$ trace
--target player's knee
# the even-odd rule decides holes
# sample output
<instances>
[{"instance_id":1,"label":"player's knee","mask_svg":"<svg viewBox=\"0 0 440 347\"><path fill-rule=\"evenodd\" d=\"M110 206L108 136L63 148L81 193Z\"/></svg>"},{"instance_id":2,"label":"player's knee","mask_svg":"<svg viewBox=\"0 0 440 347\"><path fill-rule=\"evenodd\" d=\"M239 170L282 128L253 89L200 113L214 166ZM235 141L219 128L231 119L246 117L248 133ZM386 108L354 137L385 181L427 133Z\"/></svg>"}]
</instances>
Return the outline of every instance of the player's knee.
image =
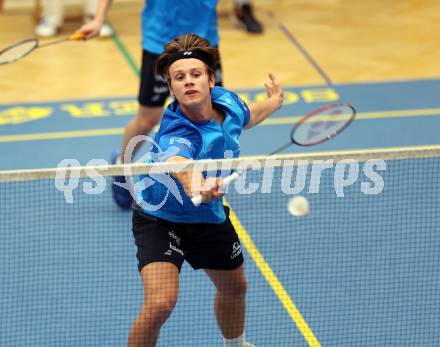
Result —
<instances>
[{"instance_id":1,"label":"player's knee","mask_svg":"<svg viewBox=\"0 0 440 347\"><path fill-rule=\"evenodd\" d=\"M149 132L153 129L156 124L154 121L147 116L138 116L136 120L136 124L137 128L139 131L139 133L145 134Z\"/></svg>"},{"instance_id":2,"label":"player's knee","mask_svg":"<svg viewBox=\"0 0 440 347\"><path fill-rule=\"evenodd\" d=\"M237 297L241 298L245 296L247 292L248 284L246 280L246 279L243 278L242 280L238 282L234 289L233 294L236 298Z\"/></svg>"},{"instance_id":3,"label":"player's knee","mask_svg":"<svg viewBox=\"0 0 440 347\"><path fill-rule=\"evenodd\" d=\"M248 284L245 278L242 279L234 282L224 288L219 294L222 295L224 300L231 301L240 301L246 296Z\"/></svg>"},{"instance_id":4,"label":"player's knee","mask_svg":"<svg viewBox=\"0 0 440 347\"><path fill-rule=\"evenodd\" d=\"M159 325L159 326L165 322L171 313L175 306L177 301L177 297L171 295L167 296L163 296L150 299L148 303L145 304L144 310L146 317L150 324L155 325Z\"/></svg>"}]
</instances>

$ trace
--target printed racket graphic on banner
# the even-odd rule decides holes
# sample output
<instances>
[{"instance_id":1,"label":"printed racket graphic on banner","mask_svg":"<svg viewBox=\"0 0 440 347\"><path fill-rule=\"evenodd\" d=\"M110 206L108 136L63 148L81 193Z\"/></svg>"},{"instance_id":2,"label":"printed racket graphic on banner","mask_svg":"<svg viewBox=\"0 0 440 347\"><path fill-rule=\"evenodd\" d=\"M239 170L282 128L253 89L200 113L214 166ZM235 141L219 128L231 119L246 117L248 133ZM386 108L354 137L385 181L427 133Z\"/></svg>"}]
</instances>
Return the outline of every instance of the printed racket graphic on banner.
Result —
<instances>
[{"instance_id":1,"label":"printed racket graphic on banner","mask_svg":"<svg viewBox=\"0 0 440 347\"><path fill-rule=\"evenodd\" d=\"M352 105L346 104L332 104L316 109L300 119L293 127L290 134L290 141L269 154L269 156L274 155L289 147L293 144L306 147L320 144L329 140L337 135L347 128L354 119L356 114L356 110ZM223 188L227 186L238 178L242 172L236 171L229 176L225 177L222 181ZM196 207L202 203L202 198L200 195L192 198L192 202Z\"/></svg>"},{"instance_id":2,"label":"printed racket graphic on banner","mask_svg":"<svg viewBox=\"0 0 440 347\"><path fill-rule=\"evenodd\" d=\"M25 57L38 48L42 48L61 43L68 41L77 41L86 39L84 33L76 33L64 38L59 39L42 44L40 43L39 39L35 38L24 40L19 42L0 51L0 65L13 63Z\"/></svg>"}]
</instances>

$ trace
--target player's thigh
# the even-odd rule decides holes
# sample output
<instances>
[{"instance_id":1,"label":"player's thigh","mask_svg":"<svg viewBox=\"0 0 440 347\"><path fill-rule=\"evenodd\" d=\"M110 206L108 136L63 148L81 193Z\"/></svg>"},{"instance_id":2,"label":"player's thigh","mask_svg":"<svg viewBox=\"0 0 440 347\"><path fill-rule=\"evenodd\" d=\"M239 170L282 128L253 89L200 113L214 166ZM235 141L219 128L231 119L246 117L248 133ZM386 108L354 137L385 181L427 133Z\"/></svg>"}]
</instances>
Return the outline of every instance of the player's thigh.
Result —
<instances>
[{"instance_id":1,"label":"player's thigh","mask_svg":"<svg viewBox=\"0 0 440 347\"><path fill-rule=\"evenodd\" d=\"M179 269L175 264L167 262L153 262L143 267L141 271L141 276L144 289L144 299L145 303L159 304L173 308L177 300L179 287Z\"/></svg>"},{"instance_id":2,"label":"player's thigh","mask_svg":"<svg viewBox=\"0 0 440 347\"><path fill-rule=\"evenodd\" d=\"M230 270L219 270L205 269L205 271L219 292L228 295L244 295L247 289L247 283L244 272L244 266L242 265L236 269Z\"/></svg>"}]
</instances>

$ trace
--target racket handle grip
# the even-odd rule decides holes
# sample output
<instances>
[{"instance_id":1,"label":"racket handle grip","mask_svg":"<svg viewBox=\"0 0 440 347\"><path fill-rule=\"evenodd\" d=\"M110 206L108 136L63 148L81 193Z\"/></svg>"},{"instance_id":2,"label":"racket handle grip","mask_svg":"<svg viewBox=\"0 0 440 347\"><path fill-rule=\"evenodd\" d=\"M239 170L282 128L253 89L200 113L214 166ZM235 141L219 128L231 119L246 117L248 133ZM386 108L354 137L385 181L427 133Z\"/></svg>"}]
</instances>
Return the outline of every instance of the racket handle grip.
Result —
<instances>
[{"instance_id":1,"label":"racket handle grip","mask_svg":"<svg viewBox=\"0 0 440 347\"><path fill-rule=\"evenodd\" d=\"M239 176L238 172L234 172L229 176L225 177L222 181L223 188L224 187L226 187L231 183L236 180Z\"/></svg>"},{"instance_id":2,"label":"racket handle grip","mask_svg":"<svg viewBox=\"0 0 440 347\"><path fill-rule=\"evenodd\" d=\"M69 36L68 39L69 40L71 41L84 40L86 36L84 33L80 32L79 33L75 33Z\"/></svg>"},{"instance_id":3,"label":"racket handle grip","mask_svg":"<svg viewBox=\"0 0 440 347\"><path fill-rule=\"evenodd\" d=\"M202 202L202 197L203 196L199 195L194 197L191 199L191 203L192 202L194 206L200 206L200 205Z\"/></svg>"},{"instance_id":4,"label":"racket handle grip","mask_svg":"<svg viewBox=\"0 0 440 347\"><path fill-rule=\"evenodd\" d=\"M225 177L222 181L222 187L224 188L228 186L231 183L236 180L239 176L238 172L235 172L229 176ZM202 202L202 196L200 195L193 197L191 200L194 206L200 206L200 205Z\"/></svg>"}]
</instances>

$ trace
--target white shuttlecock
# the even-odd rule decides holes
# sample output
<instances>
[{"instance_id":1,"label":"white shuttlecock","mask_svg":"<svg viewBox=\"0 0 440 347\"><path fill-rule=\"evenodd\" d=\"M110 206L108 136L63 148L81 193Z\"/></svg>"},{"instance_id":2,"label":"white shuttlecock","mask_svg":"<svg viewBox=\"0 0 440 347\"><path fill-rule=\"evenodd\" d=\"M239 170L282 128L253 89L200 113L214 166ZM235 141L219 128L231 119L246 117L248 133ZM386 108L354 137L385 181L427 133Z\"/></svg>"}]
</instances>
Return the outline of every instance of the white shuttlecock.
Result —
<instances>
[{"instance_id":1,"label":"white shuttlecock","mask_svg":"<svg viewBox=\"0 0 440 347\"><path fill-rule=\"evenodd\" d=\"M292 198L291 198L288 203L288 209L289 213L295 216L307 216L310 212L308 200L303 196L296 196Z\"/></svg>"}]
</instances>

